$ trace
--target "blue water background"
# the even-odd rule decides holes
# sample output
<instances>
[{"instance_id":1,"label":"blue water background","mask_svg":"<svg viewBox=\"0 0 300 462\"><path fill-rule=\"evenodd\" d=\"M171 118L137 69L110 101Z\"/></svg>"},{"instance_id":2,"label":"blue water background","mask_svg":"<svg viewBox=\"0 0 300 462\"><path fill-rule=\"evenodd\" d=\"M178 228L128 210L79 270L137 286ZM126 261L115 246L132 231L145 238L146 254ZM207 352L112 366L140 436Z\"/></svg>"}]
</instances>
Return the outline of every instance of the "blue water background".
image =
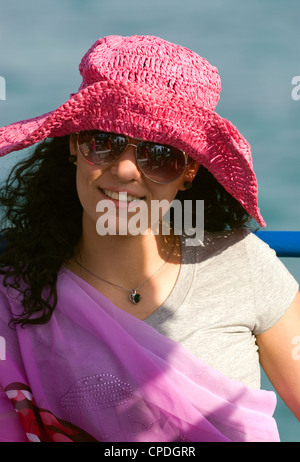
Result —
<instances>
[{"instance_id":1,"label":"blue water background","mask_svg":"<svg viewBox=\"0 0 300 462\"><path fill-rule=\"evenodd\" d=\"M292 98L292 78L300 75L300 49L299 30L300 0L154 0L147 2L140 0L25 0L0 1L0 76L4 77L6 84L6 100L0 100L0 126L45 113L57 107L68 99L69 94L77 90L80 83L78 64L83 55L97 38L107 35L156 35L192 49L206 58L218 68L222 81L222 90L217 112L234 123L251 144L255 169L259 186L259 206L270 230L300 230L300 187L299 183L300 167L300 101ZM300 424L278 397L278 406L275 414L282 441L300 442ZM4 178L14 162L25 154L21 152L11 154L0 161L0 181ZM298 281L300 281L300 259L287 258L282 260ZM272 389L267 379L263 376L263 386Z\"/></svg>"}]
</instances>

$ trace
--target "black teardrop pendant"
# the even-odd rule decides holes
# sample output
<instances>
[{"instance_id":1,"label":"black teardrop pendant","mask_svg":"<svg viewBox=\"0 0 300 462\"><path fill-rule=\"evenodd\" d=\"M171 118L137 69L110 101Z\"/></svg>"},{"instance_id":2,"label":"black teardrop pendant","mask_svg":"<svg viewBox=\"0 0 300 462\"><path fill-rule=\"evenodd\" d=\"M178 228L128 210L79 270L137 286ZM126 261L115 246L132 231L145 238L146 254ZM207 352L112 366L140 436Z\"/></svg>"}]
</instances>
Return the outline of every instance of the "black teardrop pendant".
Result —
<instances>
[{"instance_id":1,"label":"black teardrop pendant","mask_svg":"<svg viewBox=\"0 0 300 462\"><path fill-rule=\"evenodd\" d=\"M139 303L141 299L142 298L140 294L136 293L136 290L132 290L129 296L130 301L135 304Z\"/></svg>"}]
</instances>

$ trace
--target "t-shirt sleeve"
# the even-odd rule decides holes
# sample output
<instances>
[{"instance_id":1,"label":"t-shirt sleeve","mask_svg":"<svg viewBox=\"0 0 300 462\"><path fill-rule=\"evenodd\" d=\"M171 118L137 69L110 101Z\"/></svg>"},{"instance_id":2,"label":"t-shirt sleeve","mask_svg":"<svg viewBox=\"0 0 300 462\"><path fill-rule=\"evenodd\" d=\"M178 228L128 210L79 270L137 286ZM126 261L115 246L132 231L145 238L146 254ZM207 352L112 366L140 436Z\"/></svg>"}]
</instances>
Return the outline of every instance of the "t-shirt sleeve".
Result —
<instances>
[{"instance_id":1,"label":"t-shirt sleeve","mask_svg":"<svg viewBox=\"0 0 300 462\"><path fill-rule=\"evenodd\" d=\"M273 249L254 234L250 232L245 239L248 257L250 266L255 305L255 326L253 332L256 335L263 333L274 325L285 313L291 304L299 288L299 284L278 257Z\"/></svg>"}]
</instances>

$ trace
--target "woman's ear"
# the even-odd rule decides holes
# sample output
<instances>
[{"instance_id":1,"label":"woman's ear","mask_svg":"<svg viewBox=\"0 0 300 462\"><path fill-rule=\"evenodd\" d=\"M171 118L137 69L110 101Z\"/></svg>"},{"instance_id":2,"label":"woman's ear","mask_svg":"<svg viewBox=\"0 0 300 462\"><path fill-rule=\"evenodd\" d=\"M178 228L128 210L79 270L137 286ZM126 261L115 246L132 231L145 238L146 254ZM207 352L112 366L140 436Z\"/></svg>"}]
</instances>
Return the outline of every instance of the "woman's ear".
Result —
<instances>
[{"instance_id":1,"label":"woman's ear","mask_svg":"<svg viewBox=\"0 0 300 462\"><path fill-rule=\"evenodd\" d=\"M70 152L69 161L75 165L77 165L77 154L78 150L77 145L77 136L75 133L71 133L69 137L69 148Z\"/></svg>"},{"instance_id":2,"label":"woman's ear","mask_svg":"<svg viewBox=\"0 0 300 462\"><path fill-rule=\"evenodd\" d=\"M197 173L200 166L200 164L194 160L192 160L186 169L186 170L183 177L179 190L183 191L187 189L190 189L193 181Z\"/></svg>"}]
</instances>

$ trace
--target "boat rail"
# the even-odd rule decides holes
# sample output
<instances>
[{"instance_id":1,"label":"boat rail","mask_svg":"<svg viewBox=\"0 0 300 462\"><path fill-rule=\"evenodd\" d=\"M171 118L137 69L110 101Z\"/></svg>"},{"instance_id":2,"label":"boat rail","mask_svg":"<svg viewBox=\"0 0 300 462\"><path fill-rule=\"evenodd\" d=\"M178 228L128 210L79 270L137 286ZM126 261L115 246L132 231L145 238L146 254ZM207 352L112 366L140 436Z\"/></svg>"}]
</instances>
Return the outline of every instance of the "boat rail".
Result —
<instances>
[{"instance_id":1,"label":"boat rail","mask_svg":"<svg viewBox=\"0 0 300 462\"><path fill-rule=\"evenodd\" d=\"M258 237L265 242L273 249L274 249L278 257L300 257L300 231L265 231L261 230L254 232Z\"/></svg>"}]
</instances>

